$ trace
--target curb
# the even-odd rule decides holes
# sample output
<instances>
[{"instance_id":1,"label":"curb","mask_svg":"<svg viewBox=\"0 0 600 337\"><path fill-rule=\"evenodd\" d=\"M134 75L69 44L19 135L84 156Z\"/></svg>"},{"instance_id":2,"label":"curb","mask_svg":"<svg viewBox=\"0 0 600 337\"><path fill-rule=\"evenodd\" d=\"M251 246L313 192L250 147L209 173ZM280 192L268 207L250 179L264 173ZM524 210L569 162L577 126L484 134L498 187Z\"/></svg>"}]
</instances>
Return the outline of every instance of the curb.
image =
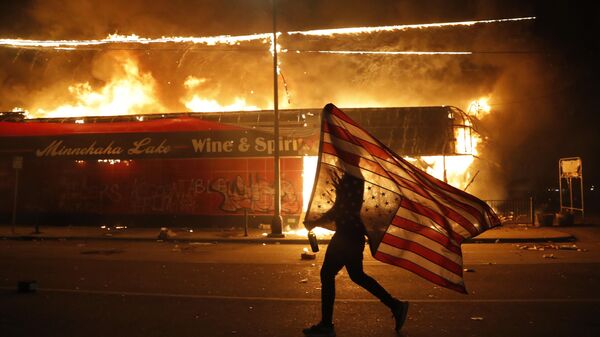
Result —
<instances>
[{"instance_id":1,"label":"curb","mask_svg":"<svg viewBox=\"0 0 600 337\"><path fill-rule=\"evenodd\" d=\"M536 238L482 238L465 240L463 243L524 243L529 242L536 243L551 242L555 243L568 242L573 242L577 241L575 237L571 235L560 237L550 237L544 238L540 237Z\"/></svg>"},{"instance_id":2,"label":"curb","mask_svg":"<svg viewBox=\"0 0 600 337\"><path fill-rule=\"evenodd\" d=\"M147 242L171 242L175 243L179 242L188 243L196 242L201 243L249 243L260 244L264 243L269 244L308 244L308 239L293 239L271 238L171 238L165 239L133 237L110 237L96 236L92 237L88 236L70 236L66 237L50 236L19 235L17 236L0 236L0 240L29 241L41 240L56 241L113 241L124 241ZM329 243L330 239L320 239L318 244Z\"/></svg>"},{"instance_id":3,"label":"curb","mask_svg":"<svg viewBox=\"0 0 600 337\"><path fill-rule=\"evenodd\" d=\"M0 240L30 241L39 240L48 240L63 241L67 240L90 241L122 241L145 242L169 242L178 243L176 242L189 243L195 242L202 243L225 243L248 244L308 244L308 239L262 238L170 238L163 240L156 238L132 237L98 236L70 236L66 237L52 236L19 235L17 236L0 236ZM542 242L573 242L577 241L575 237L571 235L555 237L520 238L481 238L465 240L463 244L494 243L520 243L531 242L535 243ZM330 239L320 239L318 244L326 244L330 242Z\"/></svg>"}]
</instances>

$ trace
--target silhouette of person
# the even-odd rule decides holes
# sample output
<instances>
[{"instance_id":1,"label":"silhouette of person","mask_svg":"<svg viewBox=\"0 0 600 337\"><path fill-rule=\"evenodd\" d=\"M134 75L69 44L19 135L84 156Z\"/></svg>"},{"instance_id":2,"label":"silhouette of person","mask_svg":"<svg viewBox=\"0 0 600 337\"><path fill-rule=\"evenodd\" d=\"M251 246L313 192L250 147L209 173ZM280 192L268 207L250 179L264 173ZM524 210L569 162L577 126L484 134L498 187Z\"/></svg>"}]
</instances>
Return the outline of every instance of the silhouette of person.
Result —
<instances>
[{"instance_id":1,"label":"silhouette of person","mask_svg":"<svg viewBox=\"0 0 600 337\"><path fill-rule=\"evenodd\" d=\"M363 253L365 245L366 230L361 218L360 213L363 202L364 180L346 173L340 179L334 180L336 199L331 209L325 213L323 217L315 221L305 222L308 228L313 228L323 223L334 221L336 230L328 246L320 273L322 287L321 292L321 309L322 317L319 323L303 330L305 336L335 336L333 321L333 309L335 298L335 276L345 266L351 280L368 291L376 297L391 310L395 319L395 328L398 332L405 321L409 303L400 301L393 297L374 279L365 273L363 269Z\"/></svg>"}]
</instances>

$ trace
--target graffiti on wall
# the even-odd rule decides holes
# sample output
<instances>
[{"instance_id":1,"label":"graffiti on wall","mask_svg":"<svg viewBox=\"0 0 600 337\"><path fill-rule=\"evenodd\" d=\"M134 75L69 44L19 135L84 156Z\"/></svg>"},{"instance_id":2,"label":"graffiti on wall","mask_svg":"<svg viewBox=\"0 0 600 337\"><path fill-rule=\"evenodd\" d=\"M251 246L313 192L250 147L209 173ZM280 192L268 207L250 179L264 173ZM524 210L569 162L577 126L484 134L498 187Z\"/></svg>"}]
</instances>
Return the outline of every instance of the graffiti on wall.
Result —
<instances>
[{"instance_id":1,"label":"graffiti on wall","mask_svg":"<svg viewBox=\"0 0 600 337\"><path fill-rule=\"evenodd\" d=\"M253 214L270 214L274 209L274 191L272 177L264 168L268 166L263 159L242 159L238 160L224 159L220 161L183 160L155 161L109 164L101 162L67 162L33 163L23 172L19 206L24 211L39 212L112 215L119 214L171 214L212 215L239 214L246 210ZM282 173L281 188L282 214L297 214L301 212L302 198L302 186L299 159L288 159L286 163L288 169ZM14 171L0 161L0 202L0 213L10 211L14 181Z\"/></svg>"},{"instance_id":2,"label":"graffiti on wall","mask_svg":"<svg viewBox=\"0 0 600 337\"><path fill-rule=\"evenodd\" d=\"M273 186L257 174L251 176L248 183L239 175L230 180L221 177L212 181L210 185L210 190L220 193L223 199L220 205L220 209L226 212L235 212L240 210L247 209L252 212L268 212L274 210L274 196L275 192ZM295 188L289 181L281 180L281 211L284 213L297 213L300 209L300 202Z\"/></svg>"},{"instance_id":3,"label":"graffiti on wall","mask_svg":"<svg viewBox=\"0 0 600 337\"><path fill-rule=\"evenodd\" d=\"M142 178L136 178L130 183L123 182L101 183L91 184L85 176L74 179L59 179L59 195L57 208L63 211L99 213L104 212L131 213L137 214L144 213L183 213L187 214L202 213L212 213L210 200L212 194L218 207L222 211L229 213L237 212L246 209L254 213L267 213L274 210L274 189L272 184L256 175L247 183L239 174L231 179L221 177L211 180L199 178L195 179L178 179L172 182L158 183L152 182ZM289 181L281 180L281 212L291 214L300 212L301 203L295 187Z\"/></svg>"},{"instance_id":4,"label":"graffiti on wall","mask_svg":"<svg viewBox=\"0 0 600 337\"><path fill-rule=\"evenodd\" d=\"M59 180L58 190L60 191L58 199L58 209L67 211L80 212L89 212L98 213L103 211L103 206L107 204L119 203L123 201L123 196L120 191L120 187L118 183L104 184L89 184L86 176L72 176L70 177L61 177Z\"/></svg>"},{"instance_id":5,"label":"graffiti on wall","mask_svg":"<svg viewBox=\"0 0 600 337\"><path fill-rule=\"evenodd\" d=\"M134 213L154 212L167 213L196 213L204 209L198 200L199 196L207 192L208 180L199 178L195 179L178 179L174 181L165 183L155 183L142 179L135 178L133 182L130 191L130 197L131 207Z\"/></svg>"}]
</instances>

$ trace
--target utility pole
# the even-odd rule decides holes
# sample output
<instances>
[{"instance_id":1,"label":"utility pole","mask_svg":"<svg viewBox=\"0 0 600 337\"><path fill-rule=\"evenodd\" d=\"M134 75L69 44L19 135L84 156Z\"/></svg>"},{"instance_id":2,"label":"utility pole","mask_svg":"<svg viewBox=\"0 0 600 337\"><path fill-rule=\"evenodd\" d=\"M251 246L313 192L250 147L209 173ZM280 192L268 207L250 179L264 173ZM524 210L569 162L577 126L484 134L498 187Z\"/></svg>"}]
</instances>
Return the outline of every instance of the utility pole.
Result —
<instances>
[{"instance_id":1,"label":"utility pole","mask_svg":"<svg viewBox=\"0 0 600 337\"><path fill-rule=\"evenodd\" d=\"M272 39L273 57L274 99L274 182L274 215L271 224L271 233L267 236L278 238L284 237L282 230L281 202L280 165L279 140L279 120L278 97L278 73L277 50L276 8L276 0L272 0L272 11L273 35Z\"/></svg>"}]
</instances>

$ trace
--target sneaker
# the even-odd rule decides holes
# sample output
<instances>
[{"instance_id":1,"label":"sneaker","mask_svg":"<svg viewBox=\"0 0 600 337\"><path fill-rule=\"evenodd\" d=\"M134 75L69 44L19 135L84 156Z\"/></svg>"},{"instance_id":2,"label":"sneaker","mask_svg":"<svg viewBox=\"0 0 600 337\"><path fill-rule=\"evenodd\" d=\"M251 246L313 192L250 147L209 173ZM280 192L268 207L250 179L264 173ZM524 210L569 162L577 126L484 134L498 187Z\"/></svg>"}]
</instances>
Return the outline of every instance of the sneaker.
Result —
<instances>
[{"instance_id":1,"label":"sneaker","mask_svg":"<svg viewBox=\"0 0 600 337\"><path fill-rule=\"evenodd\" d=\"M333 323L329 325L321 322L316 325L314 325L309 328L303 329L303 332L306 336L311 337L334 337L336 336Z\"/></svg>"},{"instance_id":2,"label":"sneaker","mask_svg":"<svg viewBox=\"0 0 600 337\"><path fill-rule=\"evenodd\" d=\"M396 299L394 299L394 304L392 308L393 318L394 316L395 322L395 331L398 332L400 331L406 319L409 305L409 303L405 301L400 301Z\"/></svg>"}]
</instances>

